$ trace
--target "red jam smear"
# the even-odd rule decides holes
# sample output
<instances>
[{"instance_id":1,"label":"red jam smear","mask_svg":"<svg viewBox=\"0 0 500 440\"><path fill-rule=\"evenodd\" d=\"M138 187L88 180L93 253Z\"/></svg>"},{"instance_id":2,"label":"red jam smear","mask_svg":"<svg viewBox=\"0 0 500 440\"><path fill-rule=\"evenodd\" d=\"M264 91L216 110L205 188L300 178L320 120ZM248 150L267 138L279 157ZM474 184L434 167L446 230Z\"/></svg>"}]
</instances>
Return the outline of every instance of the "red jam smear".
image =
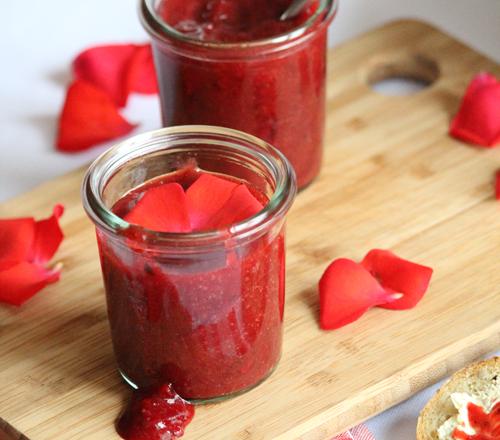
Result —
<instances>
[{"instance_id":1,"label":"red jam smear","mask_svg":"<svg viewBox=\"0 0 500 440\"><path fill-rule=\"evenodd\" d=\"M465 433L458 428L455 429L453 433L453 438L460 440L500 440L500 401L492 409L489 413L486 413L483 408L472 403L469 403L467 407L470 425L475 430L476 434L472 435L469 435Z\"/></svg>"},{"instance_id":2,"label":"red jam smear","mask_svg":"<svg viewBox=\"0 0 500 440\"><path fill-rule=\"evenodd\" d=\"M311 0L309 5L298 15L291 19L283 21L280 17L290 5L292 0L180 0L164 0L159 6L158 12L164 21L181 32L195 38L205 41L229 43L251 41L273 37L290 31L304 23L316 10L319 4L319 0Z\"/></svg>"},{"instance_id":3,"label":"red jam smear","mask_svg":"<svg viewBox=\"0 0 500 440\"><path fill-rule=\"evenodd\" d=\"M227 395L250 388L265 378L279 361L281 349L284 290L284 230L278 226L242 246L232 247L222 244L203 254L166 256L144 249L133 251L126 245L128 238L124 237L120 242L108 239L104 232L97 230L113 344L119 368L123 375L140 388L154 386L159 383L170 383L181 396L190 399L207 399ZM185 170L155 180L146 187L176 181L187 191L203 173L195 170ZM122 217L133 208L140 198L141 189L130 193L116 203L114 212ZM267 203L267 196L254 187L247 185L252 194L263 203Z\"/></svg>"},{"instance_id":4,"label":"red jam smear","mask_svg":"<svg viewBox=\"0 0 500 440\"><path fill-rule=\"evenodd\" d=\"M259 137L282 151L295 168L299 188L306 186L320 171L325 121L327 20L321 15L307 29L306 36L287 43L273 43L264 47L255 46L235 48L228 51L193 45L188 48L178 40L170 39L168 46L154 40L153 45L162 105L163 126L202 124L233 128ZM164 0L158 9L164 20L185 34L204 41L229 43L257 40L289 32L309 19L318 8L319 0L311 0L309 7L295 19L283 22L278 18L292 0Z\"/></svg>"},{"instance_id":5,"label":"red jam smear","mask_svg":"<svg viewBox=\"0 0 500 440\"><path fill-rule=\"evenodd\" d=\"M171 385L164 385L152 390L139 390L135 391L126 409L116 423L116 428L119 435L126 440L171 440L182 437L185 429L194 416L195 409L193 405L183 399L172 389Z\"/></svg>"}]
</instances>

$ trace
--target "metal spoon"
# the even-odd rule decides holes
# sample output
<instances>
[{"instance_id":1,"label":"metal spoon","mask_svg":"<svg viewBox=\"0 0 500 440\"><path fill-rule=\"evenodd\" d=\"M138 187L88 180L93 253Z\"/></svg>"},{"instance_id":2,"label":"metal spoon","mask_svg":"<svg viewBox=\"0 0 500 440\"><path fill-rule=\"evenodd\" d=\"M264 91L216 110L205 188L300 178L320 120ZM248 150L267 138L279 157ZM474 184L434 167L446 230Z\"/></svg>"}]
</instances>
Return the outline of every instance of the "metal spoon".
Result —
<instances>
[{"instance_id":1,"label":"metal spoon","mask_svg":"<svg viewBox=\"0 0 500 440\"><path fill-rule=\"evenodd\" d=\"M280 21L285 21L289 19L293 18L299 14L303 9L309 1L310 0L293 0L289 7L286 9L280 17Z\"/></svg>"}]
</instances>

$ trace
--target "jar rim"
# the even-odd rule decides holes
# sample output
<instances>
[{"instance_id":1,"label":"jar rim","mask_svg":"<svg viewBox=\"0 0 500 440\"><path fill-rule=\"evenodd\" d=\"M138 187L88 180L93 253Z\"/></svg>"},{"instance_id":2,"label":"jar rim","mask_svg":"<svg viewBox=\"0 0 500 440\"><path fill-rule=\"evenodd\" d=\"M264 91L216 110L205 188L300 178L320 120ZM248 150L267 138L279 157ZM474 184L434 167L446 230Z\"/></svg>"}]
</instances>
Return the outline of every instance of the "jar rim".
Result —
<instances>
[{"instance_id":1,"label":"jar rim","mask_svg":"<svg viewBox=\"0 0 500 440\"><path fill-rule=\"evenodd\" d=\"M179 31L164 21L158 14L153 4L154 0L141 0L140 7L140 15L141 21L146 30L152 35L161 36L163 34L181 43L187 44L192 46L225 51L251 49L260 49L293 42L308 34L308 30L314 26L320 20L318 24L329 23L334 17L338 9L338 0L321 0L320 5L313 15L299 26L292 29L288 32L282 33L271 37L249 41L239 42L222 42L204 41L194 37L189 36Z\"/></svg>"},{"instance_id":2,"label":"jar rim","mask_svg":"<svg viewBox=\"0 0 500 440\"><path fill-rule=\"evenodd\" d=\"M290 163L280 151L259 138L237 130L221 127L202 125L185 125L165 128L136 135L112 147L100 155L90 166L85 175L82 185L82 198L85 211L95 225L113 234L119 231L132 229L138 232L142 242L160 246L170 246L198 249L225 240L232 239L236 241L253 236L261 231L265 231L289 210L297 192L295 173ZM201 142L229 146L236 151L248 154L265 163L266 168L271 172L275 181L275 187L273 193L265 207L255 215L225 228L207 231L193 232L160 232L127 222L109 209L104 202L102 195L107 183L119 169L129 161L142 156L184 144L192 144L195 138ZM226 142L219 139L226 138ZM171 144L176 141L177 145Z\"/></svg>"}]
</instances>

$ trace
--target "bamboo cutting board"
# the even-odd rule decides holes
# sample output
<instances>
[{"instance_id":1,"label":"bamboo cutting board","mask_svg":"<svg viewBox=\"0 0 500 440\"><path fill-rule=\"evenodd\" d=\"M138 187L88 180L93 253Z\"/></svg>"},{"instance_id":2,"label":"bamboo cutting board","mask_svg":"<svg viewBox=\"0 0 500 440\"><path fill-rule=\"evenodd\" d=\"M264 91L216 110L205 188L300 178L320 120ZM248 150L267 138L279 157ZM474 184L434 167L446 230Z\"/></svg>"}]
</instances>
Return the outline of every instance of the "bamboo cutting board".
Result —
<instances>
[{"instance_id":1,"label":"bamboo cutting board","mask_svg":"<svg viewBox=\"0 0 500 440\"><path fill-rule=\"evenodd\" d=\"M428 25L412 21L400 21L382 27L333 50L330 55L325 161L321 177L299 195L288 219L288 268L284 350L278 369L263 385L248 393L227 402L197 408L196 417L187 430L186 440L323 440L395 404L480 355L500 347L500 205L493 197L492 176L500 164L500 150L474 148L447 137L447 126L472 75L483 69L500 76L500 69L494 63ZM51 182L0 206L0 216L48 215L56 201L68 208L62 220L66 238L56 258L65 264L62 278L20 309L0 307L0 416L33 440L117 438L112 424L130 393L116 372L110 343L103 290L93 228L81 207L79 193L82 169ZM342 256L359 259L372 247L389 248L402 256L435 268L430 290L416 309L402 312L374 309L353 324L333 332L322 332L317 325L318 303L317 282L330 260ZM401 97L385 97L372 91L368 83L398 73L434 83L419 94Z\"/></svg>"}]
</instances>

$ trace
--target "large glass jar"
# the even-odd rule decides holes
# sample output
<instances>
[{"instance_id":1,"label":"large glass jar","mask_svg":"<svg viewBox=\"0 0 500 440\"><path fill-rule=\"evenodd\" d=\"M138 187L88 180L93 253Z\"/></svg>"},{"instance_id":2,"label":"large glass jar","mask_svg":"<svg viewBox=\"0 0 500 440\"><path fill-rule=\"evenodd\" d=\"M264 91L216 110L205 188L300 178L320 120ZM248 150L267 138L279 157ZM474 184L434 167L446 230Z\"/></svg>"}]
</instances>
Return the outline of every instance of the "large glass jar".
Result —
<instances>
[{"instance_id":1,"label":"large glass jar","mask_svg":"<svg viewBox=\"0 0 500 440\"><path fill-rule=\"evenodd\" d=\"M134 137L112 148L98 158L88 170L83 186L83 198L85 209L96 226L113 346L120 372L126 381L135 387L147 387L166 382L171 383L179 394L188 399L204 401L233 395L251 388L266 378L277 365L281 350L285 279L285 255L284 230L285 218L296 193L295 175L289 163L279 151L255 137L229 129L201 126L170 127ZM253 217L223 229L193 233L174 233L158 232L131 224L114 214L113 206L135 188L158 177L182 172L187 167L238 179L266 196L268 204Z\"/></svg>"},{"instance_id":2,"label":"large glass jar","mask_svg":"<svg viewBox=\"0 0 500 440\"><path fill-rule=\"evenodd\" d=\"M299 188L304 187L313 180L320 170L324 132L327 28L336 12L337 0L314 0L319 4L314 13L303 23L285 33L268 38L252 41L222 43L203 40L181 32L167 23L159 12L163 2L170 0L141 0L141 15L143 24L152 37L153 49L160 91L163 125L168 126L184 124L208 124L232 128L252 134L268 142L282 151L291 162L296 172Z\"/></svg>"}]
</instances>

